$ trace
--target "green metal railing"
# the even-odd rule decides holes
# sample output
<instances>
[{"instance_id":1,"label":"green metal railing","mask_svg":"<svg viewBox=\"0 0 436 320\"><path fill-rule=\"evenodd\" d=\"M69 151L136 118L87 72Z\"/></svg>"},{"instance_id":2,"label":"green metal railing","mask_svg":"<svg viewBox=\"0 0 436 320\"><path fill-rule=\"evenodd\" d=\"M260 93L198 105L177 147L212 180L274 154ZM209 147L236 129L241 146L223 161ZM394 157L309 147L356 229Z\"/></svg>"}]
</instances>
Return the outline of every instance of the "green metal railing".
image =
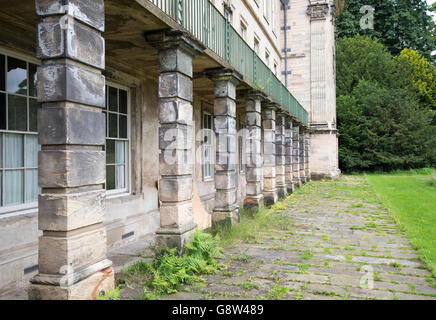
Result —
<instances>
[{"instance_id":1,"label":"green metal railing","mask_svg":"<svg viewBox=\"0 0 436 320\"><path fill-rule=\"evenodd\" d=\"M148 0L164 12L192 34L205 45L226 61L238 71L256 85L256 87L271 97L304 124L308 126L308 113L294 97L285 86L265 64L231 25L229 21L219 12L209 0Z\"/></svg>"}]
</instances>

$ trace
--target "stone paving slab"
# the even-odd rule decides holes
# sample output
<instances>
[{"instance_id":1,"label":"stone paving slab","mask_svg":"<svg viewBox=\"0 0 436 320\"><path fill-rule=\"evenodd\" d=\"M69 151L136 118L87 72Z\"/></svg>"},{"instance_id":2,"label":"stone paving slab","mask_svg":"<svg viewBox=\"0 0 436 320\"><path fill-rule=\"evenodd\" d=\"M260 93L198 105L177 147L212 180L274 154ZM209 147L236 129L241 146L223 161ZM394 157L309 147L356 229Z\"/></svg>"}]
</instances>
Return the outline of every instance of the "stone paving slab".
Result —
<instances>
[{"instance_id":1,"label":"stone paving slab","mask_svg":"<svg viewBox=\"0 0 436 320\"><path fill-rule=\"evenodd\" d=\"M295 300L360 300L364 299L397 300L436 300L436 289L427 281L431 274L419 260L418 256L403 233L369 187L364 177L344 176L337 182L310 182L291 196L289 208L277 214L285 215L289 219L290 227L286 230L270 227L258 232L259 237L255 243L236 242L232 247L224 249L225 258L221 262L228 264L228 268L216 275L206 277L206 282L199 287L192 286L189 293L179 292L175 297L181 298L202 296L203 299L272 299ZM239 261L233 257L245 255L250 258L245 261Z\"/></svg>"}]
</instances>

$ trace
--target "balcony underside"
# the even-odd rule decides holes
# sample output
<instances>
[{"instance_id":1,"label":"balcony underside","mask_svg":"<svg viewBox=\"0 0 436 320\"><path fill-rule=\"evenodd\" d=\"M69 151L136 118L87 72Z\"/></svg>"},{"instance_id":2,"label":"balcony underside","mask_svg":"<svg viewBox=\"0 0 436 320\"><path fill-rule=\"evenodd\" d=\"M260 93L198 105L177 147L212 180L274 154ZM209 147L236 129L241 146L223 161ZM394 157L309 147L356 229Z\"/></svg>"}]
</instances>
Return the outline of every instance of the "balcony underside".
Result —
<instances>
[{"instance_id":1,"label":"balcony underside","mask_svg":"<svg viewBox=\"0 0 436 320\"><path fill-rule=\"evenodd\" d=\"M105 0L105 31L103 35L106 42L106 72L114 70L123 72L138 78L145 78L157 81L158 73L158 51L144 40L144 33L171 28L182 30L182 27L162 11L147 0ZM40 18L36 16L34 0L0 0L0 45L7 48L27 54L36 55L36 27ZM223 68L234 69L231 65L210 49L206 49L204 53L195 57L193 64L194 74L199 76L194 77L194 94L199 96L211 102L213 101L213 86L211 80L201 76L205 70L215 68ZM243 81L238 87L238 91L256 87L248 78L243 77Z\"/></svg>"}]
</instances>

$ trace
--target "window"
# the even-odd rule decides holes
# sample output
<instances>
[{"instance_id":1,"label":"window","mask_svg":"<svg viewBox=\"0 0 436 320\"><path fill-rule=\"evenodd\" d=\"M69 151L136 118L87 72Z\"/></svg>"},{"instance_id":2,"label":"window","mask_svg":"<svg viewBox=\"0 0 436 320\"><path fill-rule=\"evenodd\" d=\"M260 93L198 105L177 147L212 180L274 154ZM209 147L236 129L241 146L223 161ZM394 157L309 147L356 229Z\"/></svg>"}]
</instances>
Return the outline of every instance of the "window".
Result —
<instances>
[{"instance_id":1,"label":"window","mask_svg":"<svg viewBox=\"0 0 436 320\"><path fill-rule=\"evenodd\" d=\"M255 35L254 40L254 51L257 52L255 53L259 55L259 52L260 44L259 40Z\"/></svg>"},{"instance_id":2,"label":"window","mask_svg":"<svg viewBox=\"0 0 436 320\"><path fill-rule=\"evenodd\" d=\"M246 159L245 146L245 142L246 144L245 137L245 127L241 120L239 120L239 130L240 134L237 135L238 139L238 150L239 156L238 154L239 160L239 172L244 174L245 170Z\"/></svg>"},{"instance_id":3,"label":"window","mask_svg":"<svg viewBox=\"0 0 436 320\"><path fill-rule=\"evenodd\" d=\"M0 212L20 210L27 204L25 207L35 207L40 191L38 187L38 152L40 148L37 137L37 112L39 105L36 99L37 93L37 68L36 64L9 56L0 54Z\"/></svg>"},{"instance_id":4,"label":"window","mask_svg":"<svg viewBox=\"0 0 436 320\"><path fill-rule=\"evenodd\" d=\"M240 33L241 37L245 40L247 39L247 25L241 18L240 27Z\"/></svg>"},{"instance_id":5,"label":"window","mask_svg":"<svg viewBox=\"0 0 436 320\"><path fill-rule=\"evenodd\" d=\"M214 133L213 130L213 116L209 113L203 111L203 129L206 129L203 135L203 174L204 180L211 180L213 171L212 156L212 141Z\"/></svg>"},{"instance_id":6,"label":"window","mask_svg":"<svg viewBox=\"0 0 436 320\"><path fill-rule=\"evenodd\" d=\"M266 50L265 55L265 63L268 68L270 64L270 54L268 50Z\"/></svg>"},{"instance_id":7,"label":"window","mask_svg":"<svg viewBox=\"0 0 436 320\"><path fill-rule=\"evenodd\" d=\"M129 177L129 119L129 93L127 89L113 85L106 85L106 106L104 112L106 116L106 143L105 147L106 153L106 189L109 194L119 193L128 191Z\"/></svg>"},{"instance_id":8,"label":"window","mask_svg":"<svg viewBox=\"0 0 436 320\"><path fill-rule=\"evenodd\" d=\"M224 8L224 15L225 19L231 23L232 23L232 13L231 8L230 8L226 6Z\"/></svg>"},{"instance_id":9,"label":"window","mask_svg":"<svg viewBox=\"0 0 436 320\"><path fill-rule=\"evenodd\" d=\"M269 23L270 22L271 10L271 6L270 1L264 0L263 1L263 12L265 20Z\"/></svg>"}]
</instances>

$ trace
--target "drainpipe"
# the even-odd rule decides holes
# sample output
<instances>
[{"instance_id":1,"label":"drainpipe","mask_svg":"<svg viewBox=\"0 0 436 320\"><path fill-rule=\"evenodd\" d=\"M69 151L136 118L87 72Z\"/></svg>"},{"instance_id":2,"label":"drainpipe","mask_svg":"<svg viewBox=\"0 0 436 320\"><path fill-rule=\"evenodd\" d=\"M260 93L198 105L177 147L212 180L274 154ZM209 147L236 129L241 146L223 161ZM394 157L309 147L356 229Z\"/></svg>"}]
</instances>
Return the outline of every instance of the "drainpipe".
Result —
<instances>
[{"instance_id":1,"label":"drainpipe","mask_svg":"<svg viewBox=\"0 0 436 320\"><path fill-rule=\"evenodd\" d=\"M284 12L284 24L281 28L284 32L284 48L281 50L284 52L285 56L285 69L282 73L285 77L285 84L287 88L288 86L288 74L290 73L288 70L288 52L290 52L290 48L287 47L287 32L291 27L287 25L287 12L290 8L289 4L289 0L281 0L282 4L281 8Z\"/></svg>"}]
</instances>

